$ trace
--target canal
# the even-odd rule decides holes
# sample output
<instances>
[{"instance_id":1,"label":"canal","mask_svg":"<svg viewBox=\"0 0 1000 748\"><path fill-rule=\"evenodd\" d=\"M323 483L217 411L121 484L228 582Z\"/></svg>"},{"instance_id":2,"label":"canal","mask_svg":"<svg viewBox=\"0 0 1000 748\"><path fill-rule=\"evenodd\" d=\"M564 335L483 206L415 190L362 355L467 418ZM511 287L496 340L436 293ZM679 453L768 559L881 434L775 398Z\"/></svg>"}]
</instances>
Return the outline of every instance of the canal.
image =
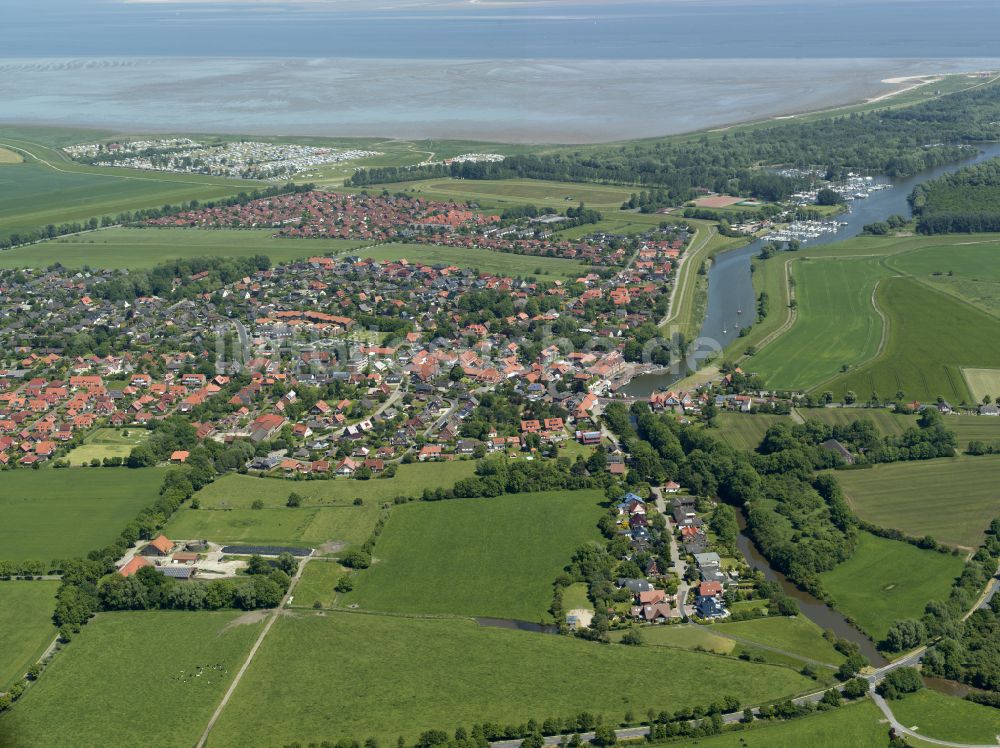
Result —
<instances>
[{"instance_id":1,"label":"canal","mask_svg":"<svg viewBox=\"0 0 1000 748\"><path fill-rule=\"evenodd\" d=\"M750 325L755 319L756 297L752 282L751 260L769 240L765 238L717 255L708 272L708 295L706 313L700 333L700 339L716 342L721 349L737 339L740 328ZM860 235L865 224L882 221L894 214L911 216L907 198L917 184L1000 155L1000 143L980 145L980 152L963 160L924 171L910 177L896 180L883 180L892 186L872 193L868 198L853 200L849 212L830 218L847 224L835 233L823 234L802 246L808 249L841 241ZM618 391L628 396L647 397L655 391L665 389L682 377L683 373L671 372L638 376Z\"/></svg>"}]
</instances>

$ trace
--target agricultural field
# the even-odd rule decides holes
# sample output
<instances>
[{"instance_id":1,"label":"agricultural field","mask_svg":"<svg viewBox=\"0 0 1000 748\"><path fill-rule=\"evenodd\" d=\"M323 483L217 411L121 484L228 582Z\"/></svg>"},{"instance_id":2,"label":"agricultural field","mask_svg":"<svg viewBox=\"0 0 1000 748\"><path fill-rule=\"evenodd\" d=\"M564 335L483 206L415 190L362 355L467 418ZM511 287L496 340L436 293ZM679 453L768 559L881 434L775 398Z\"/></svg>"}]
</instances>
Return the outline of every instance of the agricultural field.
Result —
<instances>
[{"instance_id":1,"label":"agricultural field","mask_svg":"<svg viewBox=\"0 0 1000 748\"><path fill-rule=\"evenodd\" d=\"M1000 320L970 305L909 278L891 278L881 283L878 292L879 305L889 320L888 342L883 352L866 364L825 384L822 389L831 390L838 399L847 391L854 391L860 400L867 400L873 391L883 398L893 397L898 390L908 399L932 400L940 396L956 405L973 399L962 373L962 367L1000 368L1000 348L982 344L988 340L1000 340Z\"/></svg>"},{"instance_id":2,"label":"agricultural field","mask_svg":"<svg viewBox=\"0 0 1000 748\"><path fill-rule=\"evenodd\" d=\"M969 368L963 368L962 372L972 396L973 401L978 403L987 398L994 402L1000 395L1000 369Z\"/></svg>"},{"instance_id":3,"label":"agricultural field","mask_svg":"<svg viewBox=\"0 0 1000 748\"><path fill-rule=\"evenodd\" d=\"M790 329L755 355L744 367L759 374L769 387L784 390L810 390L836 374L843 364L853 366L872 358L879 349L883 333L883 323L871 300L877 284L890 273L874 258L832 259L798 258L792 265L792 276L796 284L797 316ZM772 309L771 314L780 314L780 309Z\"/></svg>"},{"instance_id":4,"label":"agricultural field","mask_svg":"<svg viewBox=\"0 0 1000 748\"><path fill-rule=\"evenodd\" d=\"M279 617L211 735L212 748L231 748L252 744L270 745L371 736L393 743L400 734L411 741L428 728L453 731L456 726L485 721L522 723L529 718L567 717L585 710L618 721L630 708L639 716L649 708L673 708L708 703L727 693L749 704L809 690L814 683L793 670L674 649L651 647L644 651L643 666L650 672L671 673L669 678L635 678L636 650L627 647L602 645L571 638L479 626L470 621L438 620L357 614L302 612ZM565 688L552 687L557 683L573 685Z\"/></svg>"},{"instance_id":5,"label":"agricultural field","mask_svg":"<svg viewBox=\"0 0 1000 748\"><path fill-rule=\"evenodd\" d=\"M597 523L602 513L603 491L585 490L506 495L490 499L471 499L413 503L395 507L374 549L375 563L356 577L354 591L341 596L340 605L357 605L363 610L450 615L487 616L535 621L549 618L553 580L565 568L577 546L599 537Z\"/></svg>"},{"instance_id":6,"label":"agricultural field","mask_svg":"<svg viewBox=\"0 0 1000 748\"><path fill-rule=\"evenodd\" d=\"M955 433L959 449L963 450L968 446L968 442L974 440L980 440L988 442L1000 441L1000 418L980 416L959 416L951 415L944 419L944 424L947 429Z\"/></svg>"},{"instance_id":7,"label":"agricultural field","mask_svg":"<svg viewBox=\"0 0 1000 748\"><path fill-rule=\"evenodd\" d=\"M366 242L332 239L302 239L274 238L269 230L158 228L109 228L11 249L0 254L0 268L47 267L57 262L72 269L85 267L108 269L147 269L170 260L209 257L222 258L267 255L274 265L316 255L347 252L365 246Z\"/></svg>"},{"instance_id":8,"label":"agricultural field","mask_svg":"<svg viewBox=\"0 0 1000 748\"><path fill-rule=\"evenodd\" d=\"M996 261L1000 247L1000 235L978 235L973 238L962 236L941 236L925 238L917 249L895 256L888 260L888 266L975 305L995 315L1000 314L1000 268Z\"/></svg>"},{"instance_id":9,"label":"agricultural field","mask_svg":"<svg viewBox=\"0 0 1000 748\"><path fill-rule=\"evenodd\" d=\"M22 156L14 151L4 148L0 148L0 165L20 164L24 160Z\"/></svg>"},{"instance_id":10,"label":"agricultural field","mask_svg":"<svg viewBox=\"0 0 1000 748\"><path fill-rule=\"evenodd\" d=\"M898 414L882 408L797 408L796 413L805 420L818 420L833 426L846 426L860 420L867 420L872 422L879 432L886 436L899 436L908 428L917 426L917 416L913 415Z\"/></svg>"},{"instance_id":11,"label":"agricultural field","mask_svg":"<svg viewBox=\"0 0 1000 748\"><path fill-rule=\"evenodd\" d=\"M863 470L839 471L835 474L853 510L863 519L876 525L900 530L914 537L929 535L942 543L971 549L979 545L990 522L1000 514L1000 502L998 498L997 477L1000 473L1000 455L986 455L978 457L950 458L879 465Z\"/></svg>"},{"instance_id":12,"label":"agricultural field","mask_svg":"<svg viewBox=\"0 0 1000 748\"><path fill-rule=\"evenodd\" d=\"M736 643L731 639L716 634L711 627L692 624L681 624L677 625L644 626L640 630L644 646L669 647L691 650L702 650L723 655L731 654L736 647ZM626 631L611 631L609 635L613 642L620 641Z\"/></svg>"},{"instance_id":13,"label":"agricultural field","mask_svg":"<svg viewBox=\"0 0 1000 748\"><path fill-rule=\"evenodd\" d=\"M362 257L377 260L405 260L430 264L442 263L493 274L516 277L532 276L540 279L553 280L575 279L592 271L592 267L574 260L507 253L478 248L451 247L416 244L401 244L391 243L360 249L352 253Z\"/></svg>"},{"instance_id":14,"label":"agricultural field","mask_svg":"<svg viewBox=\"0 0 1000 748\"><path fill-rule=\"evenodd\" d=\"M0 236L70 222L116 215L120 212L182 203L194 199L204 201L233 195L258 183L192 175L90 167L72 162L56 149L25 140L9 137L0 132L0 147L19 153L26 160L19 164L5 164L0 170Z\"/></svg>"},{"instance_id":15,"label":"agricultural field","mask_svg":"<svg viewBox=\"0 0 1000 748\"><path fill-rule=\"evenodd\" d=\"M1000 736L1000 710L971 702L925 688L905 696L901 700L890 702L893 713L901 724L928 738L969 744L994 745Z\"/></svg>"},{"instance_id":16,"label":"agricultural field","mask_svg":"<svg viewBox=\"0 0 1000 748\"><path fill-rule=\"evenodd\" d=\"M108 457L116 457L127 458L133 448L145 440L150 432L143 428L122 429L108 428L100 428L87 435L83 443L69 452L66 457L72 466L76 466L89 464L92 459L102 460Z\"/></svg>"},{"instance_id":17,"label":"agricultural field","mask_svg":"<svg viewBox=\"0 0 1000 748\"><path fill-rule=\"evenodd\" d=\"M803 615L790 618L784 617L771 617L735 622L720 622L711 627L712 634L731 638L742 643L757 644L772 648L792 656L804 658L837 667L845 658L822 635L822 629Z\"/></svg>"},{"instance_id":18,"label":"agricultural field","mask_svg":"<svg viewBox=\"0 0 1000 748\"><path fill-rule=\"evenodd\" d=\"M728 413L724 412L718 414L716 418L716 426L707 432L718 437L724 442L735 449L746 451L754 451L759 445L767 429L778 423L790 423L790 418L786 416L767 414L756 414Z\"/></svg>"},{"instance_id":19,"label":"agricultural field","mask_svg":"<svg viewBox=\"0 0 1000 748\"><path fill-rule=\"evenodd\" d=\"M963 564L962 558L919 548L903 542L884 539L862 531L854 556L830 571L819 574L822 584L834 600L836 609L856 620L861 629L877 642L883 641L893 621L907 618L919 619L928 600L945 599L955 578L960 574Z\"/></svg>"},{"instance_id":20,"label":"agricultural field","mask_svg":"<svg viewBox=\"0 0 1000 748\"><path fill-rule=\"evenodd\" d=\"M194 745L213 711L235 675L260 630L259 615L234 612L138 611L99 614L50 664L43 675L9 713L0 717L0 744L10 748L54 748L65 746L137 745L148 741L151 727L155 726L158 746L188 748ZM88 688L86 698L81 698L81 684L101 683L101 688Z\"/></svg>"},{"instance_id":21,"label":"agricultural field","mask_svg":"<svg viewBox=\"0 0 1000 748\"><path fill-rule=\"evenodd\" d=\"M807 717L783 722L756 722L748 728L696 740L698 748L801 748L805 746L812 748L884 748L887 744L887 729L882 713L869 698L855 703L847 704L831 711L814 714Z\"/></svg>"},{"instance_id":22,"label":"agricultural field","mask_svg":"<svg viewBox=\"0 0 1000 748\"><path fill-rule=\"evenodd\" d=\"M500 207L532 203L540 207L550 207L560 211L567 207L574 207L583 202L589 207L606 211L619 209L623 202L629 200L632 191L628 188L586 183L573 183L526 179L494 180L466 180L445 179L406 183L400 187L433 198L463 201L474 201L485 207Z\"/></svg>"},{"instance_id":23,"label":"agricultural field","mask_svg":"<svg viewBox=\"0 0 1000 748\"><path fill-rule=\"evenodd\" d=\"M335 562L318 559L312 559L305 567L294 591L294 606L312 608L318 602L322 608L331 608L336 594L334 588L339 580L348 570Z\"/></svg>"},{"instance_id":24,"label":"agricultural field","mask_svg":"<svg viewBox=\"0 0 1000 748\"><path fill-rule=\"evenodd\" d=\"M49 560L82 556L113 541L124 527L139 511L155 502L164 474L162 469L89 468L69 469L19 470L5 473L0 483L0 558L11 560Z\"/></svg>"},{"instance_id":25,"label":"agricultural field","mask_svg":"<svg viewBox=\"0 0 1000 748\"><path fill-rule=\"evenodd\" d=\"M14 682L23 676L29 666L37 661L54 638L57 631L51 619L55 605L55 596L59 583L55 581L0 581L0 692L4 691Z\"/></svg>"},{"instance_id":26,"label":"agricultural field","mask_svg":"<svg viewBox=\"0 0 1000 748\"><path fill-rule=\"evenodd\" d=\"M378 504L392 501L398 495L419 497L425 488L450 488L459 480L474 475L476 462L472 460L456 460L447 462L398 465L395 478L374 478L368 481L340 478L327 480L295 481L273 478L262 478L228 473L202 489L196 496L203 509L249 509L254 501L261 500L266 508L284 508L290 492L298 493L302 498L302 507L349 505L358 497L366 504Z\"/></svg>"}]
</instances>

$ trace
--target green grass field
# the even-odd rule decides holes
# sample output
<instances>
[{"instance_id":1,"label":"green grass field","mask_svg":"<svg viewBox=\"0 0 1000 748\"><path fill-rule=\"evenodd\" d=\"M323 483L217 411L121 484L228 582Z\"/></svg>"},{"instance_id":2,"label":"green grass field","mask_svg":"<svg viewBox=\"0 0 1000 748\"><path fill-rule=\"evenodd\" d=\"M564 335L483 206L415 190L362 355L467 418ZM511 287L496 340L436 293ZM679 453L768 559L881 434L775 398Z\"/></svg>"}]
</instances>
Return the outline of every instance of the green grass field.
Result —
<instances>
[{"instance_id":1,"label":"green grass field","mask_svg":"<svg viewBox=\"0 0 1000 748\"><path fill-rule=\"evenodd\" d=\"M340 605L357 604L361 609L413 613L488 616L536 621L551 618L547 611L552 601L552 584L579 545L599 538L597 523L601 515L602 492L589 490L507 495L491 499L473 499L415 503L395 507L375 548L375 564L357 575L354 591L342 596Z\"/></svg>"},{"instance_id":2,"label":"green grass field","mask_svg":"<svg viewBox=\"0 0 1000 748\"><path fill-rule=\"evenodd\" d=\"M699 739L691 744L703 748L810 748L883 748L888 745L887 730L882 714L869 698L859 702L845 705L837 709L785 722L756 722L747 729Z\"/></svg>"},{"instance_id":3,"label":"green grass field","mask_svg":"<svg viewBox=\"0 0 1000 748\"><path fill-rule=\"evenodd\" d=\"M930 535L944 544L975 548L982 542L985 530L1000 511L997 477L1000 473L1000 454L952 459L947 458L879 465L867 470L839 471L835 474L852 508L861 518L880 526L898 529L914 537Z\"/></svg>"},{"instance_id":4,"label":"green grass field","mask_svg":"<svg viewBox=\"0 0 1000 748\"><path fill-rule=\"evenodd\" d=\"M588 587L586 583L573 583L564 590L563 597L563 607L567 612L576 609L586 609L593 610L595 604L589 599L588 592Z\"/></svg>"},{"instance_id":5,"label":"green grass field","mask_svg":"<svg viewBox=\"0 0 1000 748\"><path fill-rule=\"evenodd\" d=\"M856 620L862 629L877 642L883 640L892 622L902 619L919 619L928 601L946 599L953 581L961 572L963 560L955 556L917 548L904 542L888 540L866 533L861 533L858 546L853 556L830 571L820 574L821 582L836 602L835 608Z\"/></svg>"},{"instance_id":6,"label":"green grass field","mask_svg":"<svg viewBox=\"0 0 1000 748\"><path fill-rule=\"evenodd\" d=\"M972 237L965 235L950 237L929 237L924 240L924 245L912 251L895 256L888 261L890 267L955 296L970 302L995 315L1000 314L1000 267L996 262L1000 246L1000 236L986 234Z\"/></svg>"},{"instance_id":7,"label":"green grass field","mask_svg":"<svg viewBox=\"0 0 1000 748\"><path fill-rule=\"evenodd\" d=\"M29 666L37 661L54 638L57 632L52 620L58 581L8 581L0 583L0 691L4 691L24 674Z\"/></svg>"},{"instance_id":8,"label":"green grass field","mask_svg":"<svg viewBox=\"0 0 1000 748\"><path fill-rule=\"evenodd\" d=\"M84 439L84 443L70 451L66 456L72 466L88 464L94 458L101 460L107 457L116 457L127 458L132 449L147 438L150 432L142 428L125 429L105 428L98 428Z\"/></svg>"},{"instance_id":9,"label":"green grass field","mask_svg":"<svg viewBox=\"0 0 1000 748\"><path fill-rule=\"evenodd\" d=\"M85 470L63 469L30 470L7 472L0 482L0 558L12 560L41 560L45 562L84 555L113 541L125 526L141 509L155 502L164 473L161 469L89 468Z\"/></svg>"},{"instance_id":10,"label":"green grass field","mask_svg":"<svg viewBox=\"0 0 1000 748\"><path fill-rule=\"evenodd\" d=\"M977 416L948 416L944 422L945 427L954 432L960 449L964 450L970 440L982 440L987 442L1000 441L1000 418Z\"/></svg>"},{"instance_id":11,"label":"green grass field","mask_svg":"<svg viewBox=\"0 0 1000 748\"><path fill-rule=\"evenodd\" d=\"M686 705L706 704L727 693L747 702L769 701L811 688L813 682L792 670L672 649L651 647L642 651L642 668L651 673L670 673L670 677L636 677L636 649L596 644L566 637L481 627L470 621L428 620L347 613L303 613L278 619L212 733L210 744L214 748L373 737L393 743L400 734L411 741L428 728L453 732L456 726L485 721L519 724L532 717L540 721L551 716L571 716L585 710L618 721L629 708L640 716L650 707L676 709Z\"/></svg>"},{"instance_id":12,"label":"green grass field","mask_svg":"<svg viewBox=\"0 0 1000 748\"><path fill-rule=\"evenodd\" d=\"M87 220L93 217L114 216L123 211L177 204L193 199L204 201L235 194L242 190L251 189L259 183L183 174L89 167L71 161L56 149L16 137L9 137L4 130L0 135L0 146L26 157L24 163L5 166L0 172L0 235L42 228L48 224Z\"/></svg>"},{"instance_id":13,"label":"green grass field","mask_svg":"<svg viewBox=\"0 0 1000 748\"><path fill-rule=\"evenodd\" d=\"M359 250L353 253L359 256L379 260L396 260L405 259L412 263L438 264L442 263L504 276L533 276L541 279L558 280L574 279L592 271L590 266L573 260L498 252L486 249L391 243Z\"/></svg>"},{"instance_id":14,"label":"green grass field","mask_svg":"<svg viewBox=\"0 0 1000 748\"><path fill-rule=\"evenodd\" d=\"M641 627L640 631L644 646L663 647L672 647L691 650L699 649L723 655L731 654L736 647L736 643L731 639L716 634L711 627L689 624L676 624L674 625L661 625ZM614 631L609 634L612 641L618 642L625 635L626 631Z\"/></svg>"},{"instance_id":15,"label":"green grass field","mask_svg":"<svg viewBox=\"0 0 1000 748\"><path fill-rule=\"evenodd\" d=\"M14 151L4 148L0 148L0 165L9 165L22 163L24 159L21 155Z\"/></svg>"},{"instance_id":16,"label":"green grass field","mask_svg":"<svg viewBox=\"0 0 1000 748\"><path fill-rule=\"evenodd\" d=\"M444 179L404 183L400 188L409 189L432 198L465 201L475 201L486 207L500 207L513 204L533 203L539 207L549 207L559 210L584 202L588 207L602 209L606 212L610 209L616 210L629 198L632 191L628 188L594 184L557 182L528 179L490 180L468 180Z\"/></svg>"},{"instance_id":17,"label":"green grass field","mask_svg":"<svg viewBox=\"0 0 1000 748\"><path fill-rule=\"evenodd\" d=\"M336 595L334 588L340 578L347 570L336 562L314 559L307 564L294 591L293 605L297 607L305 607L312 608L317 601L325 608L331 607Z\"/></svg>"},{"instance_id":18,"label":"green grass field","mask_svg":"<svg viewBox=\"0 0 1000 748\"><path fill-rule=\"evenodd\" d=\"M46 267L57 262L71 269L84 267L114 269L145 269L171 260L199 257L240 257L260 254L268 256L275 265L315 255L346 252L368 244L360 241L329 239L302 239L272 238L273 231L260 230L161 228L110 228L13 249L0 253L0 268Z\"/></svg>"},{"instance_id":19,"label":"green grass field","mask_svg":"<svg viewBox=\"0 0 1000 748\"><path fill-rule=\"evenodd\" d=\"M818 420L833 426L845 426L859 420L870 420L882 434L888 436L897 436L902 434L907 428L916 426L917 416L911 415L897 414L885 409L877 408L799 408L795 411L805 420Z\"/></svg>"},{"instance_id":20,"label":"green grass field","mask_svg":"<svg viewBox=\"0 0 1000 748\"><path fill-rule=\"evenodd\" d=\"M872 303L872 293L877 282L889 273L876 259L819 259L804 258L792 263L792 276L795 281L798 310L796 321L788 331L753 357L747 365L751 370L760 374L769 387L787 390L809 390L836 373L842 365L857 365L876 354L882 335L882 322Z\"/></svg>"},{"instance_id":21,"label":"green grass field","mask_svg":"<svg viewBox=\"0 0 1000 748\"><path fill-rule=\"evenodd\" d=\"M717 426L709 430L708 433L719 438L727 444L735 449L746 451L753 451L758 447L767 429L777 423L791 423L788 416L765 414L719 413L716 418Z\"/></svg>"},{"instance_id":22,"label":"green grass field","mask_svg":"<svg viewBox=\"0 0 1000 748\"><path fill-rule=\"evenodd\" d=\"M823 387L834 392L836 399L849 390L856 392L860 399L866 400L873 391L883 398L893 397L895 392L903 391L905 399L931 400L940 396L954 403L969 402L971 395L960 370L964 367L1000 368L1000 348L983 343L988 340L1000 340L1000 320L970 305L909 278L891 278L882 282L878 291L879 303L889 320L889 340L884 352L860 368L842 375Z\"/></svg>"},{"instance_id":23,"label":"green grass field","mask_svg":"<svg viewBox=\"0 0 1000 748\"><path fill-rule=\"evenodd\" d=\"M233 625L242 615L234 612L141 611L102 614L88 624L67 648L54 658L44 674L10 712L0 717L0 744L8 748L60 748L64 746L112 746L137 745L148 740L153 729L158 744L165 747L188 748L194 745L261 628L259 623ZM81 684L98 684L102 687L86 688L86 698L81 698Z\"/></svg>"},{"instance_id":24,"label":"green grass field","mask_svg":"<svg viewBox=\"0 0 1000 748\"><path fill-rule=\"evenodd\" d=\"M1000 393L1000 369L988 369L965 367L961 371L975 403L981 403L985 398L995 402L996 398L1000 396L995 393Z\"/></svg>"},{"instance_id":25,"label":"green grass field","mask_svg":"<svg viewBox=\"0 0 1000 748\"><path fill-rule=\"evenodd\" d=\"M840 664L845 659L822 635L822 630L814 623L802 614L793 618L773 617L736 622L720 622L709 627L713 633L723 637L730 637L738 641L760 644L780 650L793 656L798 656L835 666Z\"/></svg>"},{"instance_id":26,"label":"green grass field","mask_svg":"<svg viewBox=\"0 0 1000 748\"><path fill-rule=\"evenodd\" d=\"M890 702L893 713L901 724L928 738L969 744L991 745L1000 741L1000 710L947 695L925 688L917 692L906 695L900 700Z\"/></svg>"}]
</instances>

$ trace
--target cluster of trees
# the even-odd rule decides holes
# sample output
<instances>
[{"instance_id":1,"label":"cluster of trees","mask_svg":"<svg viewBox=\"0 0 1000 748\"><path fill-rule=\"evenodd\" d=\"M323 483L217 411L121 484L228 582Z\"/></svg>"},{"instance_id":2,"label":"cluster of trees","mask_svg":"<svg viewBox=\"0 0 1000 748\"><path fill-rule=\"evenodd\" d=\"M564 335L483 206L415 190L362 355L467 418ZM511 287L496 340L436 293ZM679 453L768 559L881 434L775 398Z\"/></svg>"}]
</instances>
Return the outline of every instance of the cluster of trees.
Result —
<instances>
[{"instance_id":1,"label":"cluster of trees","mask_svg":"<svg viewBox=\"0 0 1000 748\"><path fill-rule=\"evenodd\" d=\"M917 231L922 234L933 234L1000 231L1000 158L963 168L957 171L917 185L908 197L914 215L918 218Z\"/></svg>"},{"instance_id":2,"label":"cluster of trees","mask_svg":"<svg viewBox=\"0 0 1000 748\"><path fill-rule=\"evenodd\" d=\"M127 578L114 571L100 579L97 585L98 599L103 610L177 609L186 610L213 610L225 608L237 608L245 610L274 607L279 604L290 583L291 575L296 571L297 561L289 554L283 554L273 565L259 556L251 557L245 576L235 579L218 579L203 583L186 582L167 577L152 567L145 567Z\"/></svg>"},{"instance_id":3,"label":"cluster of trees","mask_svg":"<svg viewBox=\"0 0 1000 748\"><path fill-rule=\"evenodd\" d=\"M147 221L183 212L219 206L242 205L254 200L286 194L312 191L316 186L311 183L297 185L288 183L250 192L240 192L235 196L215 201L201 202L194 200L177 205L168 204L158 208L151 208L121 212L114 216L106 215L99 218L94 217L82 222L70 222L59 225L50 224L33 230L15 232L4 238L0 238L0 250L11 248L44 240L109 226L137 224Z\"/></svg>"},{"instance_id":4,"label":"cluster of trees","mask_svg":"<svg viewBox=\"0 0 1000 748\"><path fill-rule=\"evenodd\" d=\"M889 234L891 231L900 229L905 226L908 222L906 218L898 214L894 214L889 216L886 220L863 225L863 232L871 235L880 236Z\"/></svg>"},{"instance_id":5,"label":"cluster of trees","mask_svg":"<svg viewBox=\"0 0 1000 748\"><path fill-rule=\"evenodd\" d=\"M798 180L762 172L759 164L784 164L806 168L825 163L832 174L849 167L896 177L910 175L933 166L957 160L969 151L962 143L991 140L995 135L994 122L1000 120L1000 92L994 87L984 87L908 107L830 117L809 122L786 122L681 142L670 138L547 153L513 156L496 163L437 165L421 167L390 167L358 170L349 182L352 186L446 177L472 179L536 178L540 179L625 184L666 190L676 204L695 198L695 187L708 188L720 193L756 196L767 200L779 200L795 191Z\"/></svg>"},{"instance_id":6,"label":"cluster of trees","mask_svg":"<svg viewBox=\"0 0 1000 748\"><path fill-rule=\"evenodd\" d=\"M817 193L815 203L822 206L833 206L842 204L845 202L845 198L839 193L829 188L822 188Z\"/></svg>"},{"instance_id":7,"label":"cluster of trees","mask_svg":"<svg viewBox=\"0 0 1000 748\"><path fill-rule=\"evenodd\" d=\"M166 298L188 298L212 291L222 286L271 267L271 260L265 255L255 255L251 257L208 257L179 259L162 263L147 271L137 270L116 273L111 277L94 285L91 292L95 296L113 301L131 301L140 297L155 295ZM201 276L205 271L209 275Z\"/></svg>"},{"instance_id":8,"label":"cluster of trees","mask_svg":"<svg viewBox=\"0 0 1000 748\"><path fill-rule=\"evenodd\" d=\"M453 498L494 497L509 493L520 493L559 490L572 490L602 486L600 482L606 475L591 476L583 461L576 463L565 457L549 460L520 461L512 462L501 456L485 457L477 463L475 476L459 480L452 489L438 490L425 489L423 499Z\"/></svg>"}]
</instances>

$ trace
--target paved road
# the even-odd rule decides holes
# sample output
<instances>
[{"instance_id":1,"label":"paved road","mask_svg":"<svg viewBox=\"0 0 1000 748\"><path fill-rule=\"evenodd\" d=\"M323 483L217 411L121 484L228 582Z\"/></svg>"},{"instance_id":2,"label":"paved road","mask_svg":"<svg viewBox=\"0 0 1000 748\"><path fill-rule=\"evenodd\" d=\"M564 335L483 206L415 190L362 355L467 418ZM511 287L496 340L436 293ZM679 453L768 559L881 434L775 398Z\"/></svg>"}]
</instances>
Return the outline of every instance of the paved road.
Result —
<instances>
[{"instance_id":1,"label":"paved road","mask_svg":"<svg viewBox=\"0 0 1000 748\"><path fill-rule=\"evenodd\" d=\"M677 604L674 612L677 618L682 618L690 613L686 604L689 590L689 586L684 577L687 565L680 551L674 532L676 528L667 509L666 500L659 488L653 488L651 491L655 501L656 508L667 521L667 530L669 538L669 551L673 572L677 575L679 582L677 593Z\"/></svg>"}]
</instances>

